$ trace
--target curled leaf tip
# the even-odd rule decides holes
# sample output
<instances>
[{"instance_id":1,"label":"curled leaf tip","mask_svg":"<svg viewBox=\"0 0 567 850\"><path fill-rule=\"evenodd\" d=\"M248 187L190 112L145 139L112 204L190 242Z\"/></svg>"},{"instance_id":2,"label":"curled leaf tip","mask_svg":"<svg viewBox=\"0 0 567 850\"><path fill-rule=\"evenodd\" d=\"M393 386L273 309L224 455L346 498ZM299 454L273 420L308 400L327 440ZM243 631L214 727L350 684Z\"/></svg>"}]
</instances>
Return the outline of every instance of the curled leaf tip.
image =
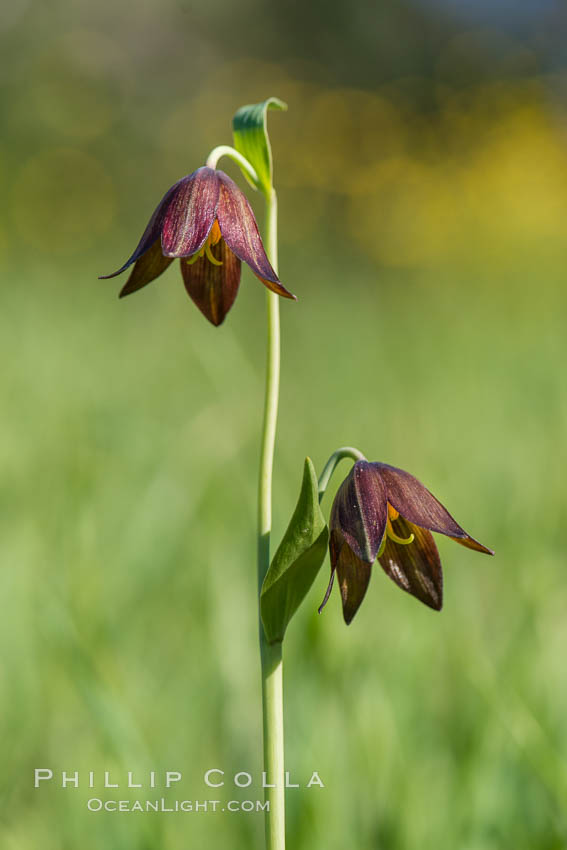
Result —
<instances>
[{"instance_id":1,"label":"curled leaf tip","mask_svg":"<svg viewBox=\"0 0 567 850\"><path fill-rule=\"evenodd\" d=\"M271 147L267 129L267 113L269 109L283 111L287 110L287 104L275 97L271 97L262 102L243 106L235 114L233 118L233 127L234 145L237 151L247 159L256 171L258 178L258 183L255 187L248 174L243 173L247 180L255 188L259 188L268 196L272 190L273 167Z\"/></svg>"}]
</instances>

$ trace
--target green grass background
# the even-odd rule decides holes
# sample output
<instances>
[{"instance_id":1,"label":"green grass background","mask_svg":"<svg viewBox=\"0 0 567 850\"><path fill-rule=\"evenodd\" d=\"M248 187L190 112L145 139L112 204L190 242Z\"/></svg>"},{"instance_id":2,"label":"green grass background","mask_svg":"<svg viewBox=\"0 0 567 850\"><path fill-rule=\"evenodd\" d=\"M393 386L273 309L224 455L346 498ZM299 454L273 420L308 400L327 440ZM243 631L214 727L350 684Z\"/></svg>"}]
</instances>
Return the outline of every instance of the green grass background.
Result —
<instances>
[{"instance_id":1,"label":"green grass background","mask_svg":"<svg viewBox=\"0 0 567 850\"><path fill-rule=\"evenodd\" d=\"M249 846L261 843L261 815L95 815L84 811L87 789L31 788L32 768L115 770L183 770L183 797L207 799L201 776L209 766L260 773L259 687L254 600L255 477L262 388L262 290L247 272L235 310L222 331L208 327L188 301L173 268L163 282L128 302L116 303L110 284L79 281L28 280L8 294L2 339L4 413L2 417L2 634L3 846L7 848ZM507 316L493 309L492 290L463 285L464 309L448 308L444 294L418 282L358 278L328 292L319 272L298 262L293 276L301 301L283 305L284 367L275 485L276 527L281 532L294 503L305 452L320 466L336 445L351 441L372 457L401 465L420 476L472 532L498 552L491 560L440 539L446 578L446 608L438 616L401 592L378 569L361 611L349 629L342 622L336 593L322 616L315 613L327 582L327 565L293 623L285 649L287 765L303 784L317 768L327 788L288 792L290 847L560 848L565 842L565 591L562 537L565 389L559 365L565 358L562 286Z\"/></svg>"},{"instance_id":2,"label":"green grass background","mask_svg":"<svg viewBox=\"0 0 567 850\"><path fill-rule=\"evenodd\" d=\"M176 266L143 292L119 303L119 281L97 281L130 254L156 202L170 184L202 163L210 147L230 140L230 117L239 105L275 94L289 101L289 114L270 117L281 202L281 278L300 300L282 304L283 368L274 486L275 540L279 540L295 504L306 453L319 469L336 446L352 443L371 458L406 468L429 486L470 533L497 551L493 560L439 538L445 573L445 607L439 615L421 606L376 570L366 600L349 629L343 622L336 591L321 617L316 613L328 580L328 562L290 627L285 648L286 756L293 780L304 784L316 769L327 787L288 791L288 845L295 850L558 850L567 846L566 676L567 598L565 571L567 163L564 108L554 98L559 77L538 67L535 47L504 27L475 30L408 2L403 16L362 18L346 32L339 2L318 19L319 47L301 40L302 22L259 4L239 14L223 4L212 12L170 2L143 4L135 18L115 3L71 8L64 1L50 9L15 4L5 56L11 83L1 91L7 127L0 148L2 309L0 315L0 583L1 699L0 846L3 850L171 850L262 847L261 814L92 814L86 810L89 788L32 787L34 767L113 773L181 770L185 780L168 799L255 799L261 796L260 699L255 600L255 495L264 370L264 290L246 269L237 301L223 328L209 326L185 295ZM216 766L255 774L252 789L206 790L201 775ZM107 793L114 798L162 796L161 788ZM374 26L381 32L364 47L359 40Z\"/></svg>"}]
</instances>

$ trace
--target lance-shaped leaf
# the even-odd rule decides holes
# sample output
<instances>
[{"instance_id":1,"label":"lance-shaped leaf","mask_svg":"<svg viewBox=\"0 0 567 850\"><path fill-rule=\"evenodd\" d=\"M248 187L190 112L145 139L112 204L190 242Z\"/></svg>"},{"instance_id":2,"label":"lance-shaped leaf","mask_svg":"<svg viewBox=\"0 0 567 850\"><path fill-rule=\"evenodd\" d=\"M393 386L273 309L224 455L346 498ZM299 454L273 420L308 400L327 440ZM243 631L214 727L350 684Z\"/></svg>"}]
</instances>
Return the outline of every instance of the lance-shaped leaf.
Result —
<instances>
[{"instance_id":1,"label":"lance-shaped leaf","mask_svg":"<svg viewBox=\"0 0 567 850\"><path fill-rule=\"evenodd\" d=\"M256 189L260 187L265 194L269 194L272 187L272 153L267 128L267 109L286 110L288 106L278 98L272 97L260 103L241 107L233 117L233 132L235 148L250 162L256 171L259 181L259 186L255 185L247 173L243 170L246 180Z\"/></svg>"},{"instance_id":2,"label":"lance-shaped leaf","mask_svg":"<svg viewBox=\"0 0 567 850\"><path fill-rule=\"evenodd\" d=\"M273 643L282 641L288 624L311 587L325 557L328 538L328 529L319 505L317 477L311 460L306 458L301 490L296 508L281 543L274 556L263 583L260 604L262 621L268 642Z\"/></svg>"}]
</instances>

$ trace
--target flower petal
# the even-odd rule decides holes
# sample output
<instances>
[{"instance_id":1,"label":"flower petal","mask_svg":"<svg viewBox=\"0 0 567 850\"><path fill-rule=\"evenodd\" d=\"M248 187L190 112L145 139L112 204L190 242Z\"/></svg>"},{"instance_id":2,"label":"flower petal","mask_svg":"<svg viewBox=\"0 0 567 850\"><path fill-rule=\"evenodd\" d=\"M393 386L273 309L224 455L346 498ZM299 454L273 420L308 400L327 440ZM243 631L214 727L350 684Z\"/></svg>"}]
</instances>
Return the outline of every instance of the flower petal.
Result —
<instances>
[{"instance_id":1,"label":"flower petal","mask_svg":"<svg viewBox=\"0 0 567 850\"><path fill-rule=\"evenodd\" d=\"M431 532L400 517L392 523L395 534L405 539L413 533L415 541L405 545L397 544L388 537L383 554L378 559L386 574L401 588L435 610L441 610L443 598L443 575L438 550Z\"/></svg>"},{"instance_id":2,"label":"flower petal","mask_svg":"<svg viewBox=\"0 0 567 850\"><path fill-rule=\"evenodd\" d=\"M337 491L331 511L329 527L340 532L357 558L370 564L374 562L385 533L387 517L387 491L381 476L375 469L376 464L372 464L366 461L357 461Z\"/></svg>"},{"instance_id":3,"label":"flower petal","mask_svg":"<svg viewBox=\"0 0 567 850\"><path fill-rule=\"evenodd\" d=\"M318 609L318 613L320 614L327 603L330 597L330 596L334 582L335 576L335 567L332 565L331 570L330 579L322 602Z\"/></svg>"},{"instance_id":4,"label":"flower petal","mask_svg":"<svg viewBox=\"0 0 567 850\"><path fill-rule=\"evenodd\" d=\"M181 258L181 269L186 290L196 305L211 323L216 326L220 325L234 302L239 287L241 268L240 260L234 255L222 238L218 245L211 249L214 257L222 261L222 265L213 265L205 254L192 264Z\"/></svg>"},{"instance_id":5,"label":"flower petal","mask_svg":"<svg viewBox=\"0 0 567 850\"><path fill-rule=\"evenodd\" d=\"M426 529L444 534L460 542L464 545L493 556L494 552L476 541L458 524L445 508L417 478L403 470L381 463L375 463L371 465L376 468L383 480L386 488L388 501L401 515L414 524Z\"/></svg>"},{"instance_id":6,"label":"flower petal","mask_svg":"<svg viewBox=\"0 0 567 850\"><path fill-rule=\"evenodd\" d=\"M179 184L175 184L166 193L155 210L137 247L134 252L124 265L112 274L98 277L101 279L109 279L119 275L146 253L156 241L160 235L165 214L173 196L177 190Z\"/></svg>"},{"instance_id":7,"label":"flower petal","mask_svg":"<svg viewBox=\"0 0 567 850\"><path fill-rule=\"evenodd\" d=\"M215 220L219 198L219 182L215 170L204 166L178 182L163 217L162 230L162 248L164 255L171 257L186 257L196 253L204 244Z\"/></svg>"},{"instance_id":8,"label":"flower petal","mask_svg":"<svg viewBox=\"0 0 567 850\"><path fill-rule=\"evenodd\" d=\"M341 596L344 620L347 625L352 621L364 598L369 584L371 573L371 565L359 559L338 533L332 531L330 544L332 563L334 563Z\"/></svg>"},{"instance_id":9,"label":"flower petal","mask_svg":"<svg viewBox=\"0 0 567 850\"><path fill-rule=\"evenodd\" d=\"M130 294L140 289L150 283L165 271L173 259L163 256L159 237L151 247L136 262L125 285L120 292L120 298Z\"/></svg>"},{"instance_id":10,"label":"flower petal","mask_svg":"<svg viewBox=\"0 0 567 850\"><path fill-rule=\"evenodd\" d=\"M265 252L253 211L246 197L237 185L223 171L217 171L216 175L220 185L220 193L217 216L222 235L229 246L239 259L247 263L256 276L271 290L284 297L296 300L296 297L283 286L271 265Z\"/></svg>"},{"instance_id":11,"label":"flower petal","mask_svg":"<svg viewBox=\"0 0 567 850\"><path fill-rule=\"evenodd\" d=\"M494 551L485 546L473 538L467 535L463 538L452 536L451 539L467 548L487 554L494 555Z\"/></svg>"}]
</instances>

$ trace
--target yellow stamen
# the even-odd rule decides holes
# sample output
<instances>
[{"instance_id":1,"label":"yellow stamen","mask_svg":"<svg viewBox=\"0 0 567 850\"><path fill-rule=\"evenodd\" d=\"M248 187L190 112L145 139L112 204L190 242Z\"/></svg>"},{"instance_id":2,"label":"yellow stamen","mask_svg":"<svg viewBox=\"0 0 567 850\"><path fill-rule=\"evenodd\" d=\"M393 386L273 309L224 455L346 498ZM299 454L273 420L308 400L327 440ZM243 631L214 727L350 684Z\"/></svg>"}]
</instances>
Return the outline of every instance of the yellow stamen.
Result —
<instances>
[{"instance_id":1,"label":"yellow stamen","mask_svg":"<svg viewBox=\"0 0 567 850\"><path fill-rule=\"evenodd\" d=\"M390 517L388 517L386 528L386 532L387 536L395 542L402 545L406 545L410 544L414 541L415 537L412 532L408 538L402 538L397 535L392 528L391 521Z\"/></svg>"},{"instance_id":2,"label":"yellow stamen","mask_svg":"<svg viewBox=\"0 0 567 850\"><path fill-rule=\"evenodd\" d=\"M199 251L187 258L185 258L185 263L186 261L187 265L191 265L195 263L198 259L202 257L204 252L204 249L202 249Z\"/></svg>"},{"instance_id":3,"label":"yellow stamen","mask_svg":"<svg viewBox=\"0 0 567 850\"><path fill-rule=\"evenodd\" d=\"M215 246L222 238L220 227L216 218L207 237L206 241L202 248L186 259L186 264L191 265L193 264L199 259L204 256L215 266L219 266L223 264L223 261L214 257L211 250L211 246Z\"/></svg>"},{"instance_id":4,"label":"yellow stamen","mask_svg":"<svg viewBox=\"0 0 567 850\"><path fill-rule=\"evenodd\" d=\"M205 248L205 252L206 256L211 263L216 266L222 266L222 260L218 260L213 256L209 242L207 242Z\"/></svg>"}]
</instances>

